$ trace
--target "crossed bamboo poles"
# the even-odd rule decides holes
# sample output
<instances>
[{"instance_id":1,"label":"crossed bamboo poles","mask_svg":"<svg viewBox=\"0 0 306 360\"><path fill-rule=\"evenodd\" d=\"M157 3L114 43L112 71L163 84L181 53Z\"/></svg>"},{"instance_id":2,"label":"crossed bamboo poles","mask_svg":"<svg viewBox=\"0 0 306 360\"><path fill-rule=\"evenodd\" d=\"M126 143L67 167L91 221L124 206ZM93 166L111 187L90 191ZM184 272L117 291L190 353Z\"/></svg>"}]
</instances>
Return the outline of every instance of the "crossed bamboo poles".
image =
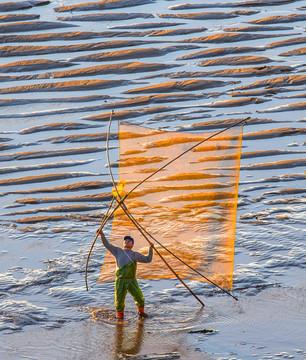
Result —
<instances>
[{"instance_id":1,"label":"crossed bamboo poles","mask_svg":"<svg viewBox=\"0 0 306 360\"><path fill-rule=\"evenodd\" d=\"M192 267L169 250L158 241L142 227L136 219L132 215L125 205L124 201L133 191L150 178L173 162L175 161L191 150L200 145L204 142L231 128L243 123L250 119L250 117L241 120L236 123L231 125L226 128L215 133L194 145L183 152L165 164L140 182L126 194L122 197L119 192L113 176L109 156L109 138L113 112L112 110L110 117L107 135L107 158L108 166L112 182L117 195L114 195L106 213L103 218L99 229L92 244L88 254L85 272L85 278L86 288L88 292L87 276L89 259L96 241L100 232L108 221L120 206L124 212L134 225L147 241L150 245L151 243L149 237L157 243L164 249L178 260L188 267L190 269L217 287L222 291L236 300L239 299L227 291ZM204 304L180 277L164 258L156 248L154 248L155 251L169 269L176 277L187 289L200 303L203 308ZM118 201L111 212L111 210L114 200Z\"/></svg>"}]
</instances>

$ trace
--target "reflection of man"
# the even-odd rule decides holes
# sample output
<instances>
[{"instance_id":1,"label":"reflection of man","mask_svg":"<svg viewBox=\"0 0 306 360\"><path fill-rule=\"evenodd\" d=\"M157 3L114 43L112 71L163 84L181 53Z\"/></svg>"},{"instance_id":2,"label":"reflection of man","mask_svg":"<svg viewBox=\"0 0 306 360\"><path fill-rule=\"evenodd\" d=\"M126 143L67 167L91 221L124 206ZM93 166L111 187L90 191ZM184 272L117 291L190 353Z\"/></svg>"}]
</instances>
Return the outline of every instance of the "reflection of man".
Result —
<instances>
[{"instance_id":1,"label":"reflection of man","mask_svg":"<svg viewBox=\"0 0 306 360\"><path fill-rule=\"evenodd\" d=\"M137 325L136 329L121 322L118 322L116 325L114 350L115 354L115 359L119 359L126 358L126 356L136 355L140 352L143 341L144 329L144 325L142 321L137 321Z\"/></svg>"},{"instance_id":2,"label":"reflection of man","mask_svg":"<svg viewBox=\"0 0 306 360\"><path fill-rule=\"evenodd\" d=\"M134 239L130 236L124 236L123 248L112 245L108 242L102 230L100 232L103 245L110 251L115 258L117 266L116 270L115 293L115 305L117 313L117 318L124 318L125 298L128 291L133 297L137 306L139 316L143 317L147 316L144 312L144 298L140 288L139 287L136 278L136 274L137 262L144 263L149 263L152 261L154 244L150 244L149 250L149 254L146 256L132 250L134 243Z\"/></svg>"}]
</instances>

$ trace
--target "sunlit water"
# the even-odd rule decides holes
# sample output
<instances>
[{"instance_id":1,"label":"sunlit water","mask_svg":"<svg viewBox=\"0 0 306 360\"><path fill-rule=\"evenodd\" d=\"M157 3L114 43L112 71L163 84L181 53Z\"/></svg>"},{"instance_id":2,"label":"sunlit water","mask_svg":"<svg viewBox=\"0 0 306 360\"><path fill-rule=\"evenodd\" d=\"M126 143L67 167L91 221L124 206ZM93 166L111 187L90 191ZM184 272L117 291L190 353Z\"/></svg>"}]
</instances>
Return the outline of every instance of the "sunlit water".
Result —
<instances>
[{"instance_id":1,"label":"sunlit water","mask_svg":"<svg viewBox=\"0 0 306 360\"><path fill-rule=\"evenodd\" d=\"M288 1L271 7L272 0L252 6L226 6L223 0L213 7L208 1L206 9L201 1L191 2L203 6L181 9L172 7L183 3L178 1L143 1L141 5L102 10L55 12L55 7L77 5L80 1L53 2L24 9L0 7L3 16L36 14L41 17L35 20L4 18L0 25L0 113L1 178L0 285L0 359L97 359L112 359L158 353L184 359L305 359L305 353L305 165L305 96L306 84L304 48L305 1ZM115 323L111 310L95 321L90 314L96 309L113 309L113 284L96 284L105 252L100 243L95 246L89 265L89 292L86 291L84 278L86 259L97 228L109 202L107 197L80 199L80 196L110 193L111 187L106 163L105 142L110 109L115 110L116 118L155 128L192 131L220 130L219 120L253 118L252 123L245 125L242 154L241 164L234 269L234 294L239 298L238 302L209 285L193 281L187 283L206 305L202 311L196 300L175 280L140 280L150 318L138 323L134 302L128 296L126 324ZM66 21L57 17L123 13L123 20ZM226 29L266 25L259 31L235 30L242 38L214 40L208 36L234 33ZM191 14L218 11L214 19L159 17L158 14ZM182 58L205 50L234 47L251 48L225 54L223 50L211 57L204 55ZM21 24L13 30L9 27L17 21L48 21L54 24L43 29L33 24L33 32ZM219 80L213 88L199 82L182 86L181 82L191 80ZM118 139L111 140L112 162L118 157ZM251 21L280 15L279 21L262 24ZM153 48L152 52L120 54L121 50L135 50ZM141 88L177 81L161 90ZM201 62L223 58L223 63L200 66ZM153 14L148 18L142 16L124 20L130 13ZM153 30L189 30L159 35ZM86 49L87 44L105 42L104 47ZM262 64L244 56L267 57ZM110 52L100 61L90 55ZM212 329L211 333L189 333L203 328ZM21 46L45 46L45 50L23 48ZM36 84L53 84L50 89L40 87L32 88ZM110 82L90 85L87 81L106 80ZM239 57L239 63L229 64L229 57ZM100 182L98 187L85 186L85 182ZM300 54L282 55L290 51L300 49ZM78 31L73 37L59 35ZM122 102L135 97L133 105ZM68 71L81 71L72 78ZM126 65L135 62L132 73ZM139 99L148 95L157 96L153 99ZM300 13L300 18L283 18ZM249 68L247 75L236 71ZM121 40L137 42L115 44ZM111 132L117 133L116 122ZM34 65L30 60L42 60ZM105 233L110 234L110 222Z\"/></svg>"}]
</instances>

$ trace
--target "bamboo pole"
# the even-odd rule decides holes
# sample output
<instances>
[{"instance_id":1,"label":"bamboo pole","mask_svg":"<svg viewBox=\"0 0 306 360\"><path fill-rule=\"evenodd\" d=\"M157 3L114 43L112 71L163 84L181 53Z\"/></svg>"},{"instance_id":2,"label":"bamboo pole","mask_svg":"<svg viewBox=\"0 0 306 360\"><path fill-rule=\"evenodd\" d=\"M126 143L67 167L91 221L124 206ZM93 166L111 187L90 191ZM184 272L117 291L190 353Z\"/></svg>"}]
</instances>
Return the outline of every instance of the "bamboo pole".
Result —
<instances>
[{"instance_id":1,"label":"bamboo pole","mask_svg":"<svg viewBox=\"0 0 306 360\"><path fill-rule=\"evenodd\" d=\"M222 291L233 298L238 301L238 298L233 295L227 290L221 287L213 281L211 280L207 277L191 266L172 252L172 251L167 248L154 237L138 222L137 221L129 211L128 211L130 215L137 223L142 230L144 232L153 240L165 250L179 261L197 274L204 278L206 280L213 285L217 287ZM126 207L125 203L123 203L125 207Z\"/></svg>"},{"instance_id":2,"label":"bamboo pole","mask_svg":"<svg viewBox=\"0 0 306 360\"><path fill-rule=\"evenodd\" d=\"M100 232L103 228L108 220L107 216L113 204L114 200L114 198L113 198L108 208L106 213L104 215L99 229L98 232L95 237L94 241L93 241L87 257L86 265L85 270L85 279L86 289L88 292L88 266L90 257L97 239Z\"/></svg>"},{"instance_id":3,"label":"bamboo pole","mask_svg":"<svg viewBox=\"0 0 306 360\"><path fill-rule=\"evenodd\" d=\"M231 128L243 123L250 119L250 116L246 118L241 120L236 123L231 125L226 128L219 131L202 140L196 144L187 149L174 158L152 173L140 182L134 187L123 197L122 201L124 201L129 195L146 181L175 161L198 146L212 138L226 131Z\"/></svg>"},{"instance_id":4,"label":"bamboo pole","mask_svg":"<svg viewBox=\"0 0 306 360\"><path fill-rule=\"evenodd\" d=\"M203 143L216 136L230 129L231 128L243 123L244 123L251 118L250 117L244 118L246 119L241 120L236 123L231 125L226 128L219 131L202 140L196 144L189 148L168 162L151 174L144 179L134 187L126 194L123 197L117 204L114 208L111 213L108 217L106 221L107 222L112 215L118 209L120 205L120 203L124 202L127 197L135 190L146 181L162 170L169 165L187 153ZM114 112L113 109L111 114L115 113Z\"/></svg>"}]
</instances>

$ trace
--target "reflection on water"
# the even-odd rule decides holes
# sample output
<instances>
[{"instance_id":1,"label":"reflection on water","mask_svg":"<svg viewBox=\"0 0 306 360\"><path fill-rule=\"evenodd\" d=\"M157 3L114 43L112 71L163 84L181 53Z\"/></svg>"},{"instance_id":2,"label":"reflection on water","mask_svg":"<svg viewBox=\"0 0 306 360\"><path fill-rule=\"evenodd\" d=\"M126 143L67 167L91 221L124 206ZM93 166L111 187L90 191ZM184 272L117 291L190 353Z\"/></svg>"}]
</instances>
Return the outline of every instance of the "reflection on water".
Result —
<instances>
[{"instance_id":1,"label":"reflection on water","mask_svg":"<svg viewBox=\"0 0 306 360\"><path fill-rule=\"evenodd\" d=\"M107 309L100 308L96 309L91 309L90 312L91 319L102 326L114 326L115 328L114 334L113 357L115 360L122 359L122 356L136 355L140 352L144 336L144 319L139 318L137 322L137 314L132 320L130 315L126 316L125 319L116 319L115 314L116 313L114 309Z\"/></svg>"},{"instance_id":2,"label":"reflection on water","mask_svg":"<svg viewBox=\"0 0 306 360\"><path fill-rule=\"evenodd\" d=\"M143 340L144 332L144 325L142 320L139 320L136 325L132 326L124 323L125 322L117 322L115 331L114 354L114 359L117 360L122 359L122 355L125 356L137 355L140 352Z\"/></svg>"}]
</instances>

